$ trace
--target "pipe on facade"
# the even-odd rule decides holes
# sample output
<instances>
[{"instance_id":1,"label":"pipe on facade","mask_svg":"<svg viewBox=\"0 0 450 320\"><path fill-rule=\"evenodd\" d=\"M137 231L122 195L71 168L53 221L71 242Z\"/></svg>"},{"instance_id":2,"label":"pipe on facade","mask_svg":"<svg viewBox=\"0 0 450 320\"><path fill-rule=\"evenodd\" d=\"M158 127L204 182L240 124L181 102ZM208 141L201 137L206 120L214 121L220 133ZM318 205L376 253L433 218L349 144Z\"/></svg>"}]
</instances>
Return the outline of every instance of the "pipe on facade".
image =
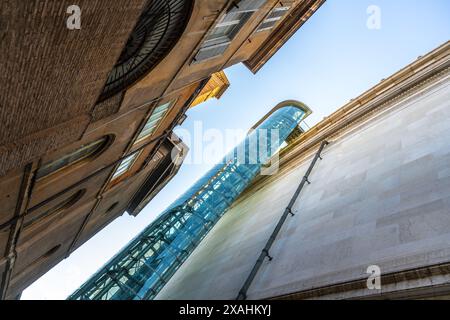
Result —
<instances>
[{"instance_id":1,"label":"pipe on facade","mask_svg":"<svg viewBox=\"0 0 450 320\"><path fill-rule=\"evenodd\" d=\"M252 132L237 147L179 198L139 235L74 293L68 299L109 300L122 300L126 299L143 300L153 299L209 232L225 213L232 204L260 172L262 168L278 150L280 146L305 117L308 112L300 102L287 101ZM256 162L252 162L254 149L252 141L266 140L264 146L258 145ZM238 157L244 149L245 161Z\"/></svg>"},{"instance_id":2,"label":"pipe on facade","mask_svg":"<svg viewBox=\"0 0 450 320\"><path fill-rule=\"evenodd\" d=\"M270 262L274 259L270 254L270 250L280 231L288 216L289 215L294 216L292 209L305 185L306 184L310 184L309 177L316 163L319 159L322 160L321 154L323 150L330 142L323 141L320 146L320 147L302 180L295 192L273 231L266 244L262 250L257 260L250 273L239 292L238 297L237 295L236 300L246 300L248 290L262 265L265 259L268 258Z\"/></svg>"}]
</instances>

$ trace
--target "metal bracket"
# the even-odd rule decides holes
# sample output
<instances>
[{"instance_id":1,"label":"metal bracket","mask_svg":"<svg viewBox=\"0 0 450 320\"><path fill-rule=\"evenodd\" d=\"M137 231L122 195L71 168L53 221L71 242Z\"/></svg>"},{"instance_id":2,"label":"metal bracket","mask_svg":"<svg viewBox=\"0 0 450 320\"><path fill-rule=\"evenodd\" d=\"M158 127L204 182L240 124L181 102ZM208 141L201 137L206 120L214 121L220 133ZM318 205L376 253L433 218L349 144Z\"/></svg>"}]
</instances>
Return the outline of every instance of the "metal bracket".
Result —
<instances>
[{"instance_id":1,"label":"metal bracket","mask_svg":"<svg viewBox=\"0 0 450 320\"><path fill-rule=\"evenodd\" d=\"M241 291L240 290L238 300L247 300L247 296L245 292Z\"/></svg>"},{"instance_id":2,"label":"metal bracket","mask_svg":"<svg viewBox=\"0 0 450 320\"><path fill-rule=\"evenodd\" d=\"M268 250L264 249L263 248L263 252L267 255L266 256L270 262L271 260L272 262L273 258L272 255L271 257Z\"/></svg>"},{"instance_id":3,"label":"metal bracket","mask_svg":"<svg viewBox=\"0 0 450 320\"><path fill-rule=\"evenodd\" d=\"M269 251L275 241L277 236L289 213L293 216L292 208L296 201L297 201L305 182L311 184L308 178L318 159L321 158L321 153L325 147L330 143L326 141L322 141L321 145L309 167L296 191L291 199L290 203L283 213L273 231L259 257L249 275L243 285L236 300L246 300L246 292L247 292L263 263L265 258L264 255L269 258L270 261L274 259L269 255Z\"/></svg>"},{"instance_id":4,"label":"metal bracket","mask_svg":"<svg viewBox=\"0 0 450 320\"><path fill-rule=\"evenodd\" d=\"M292 210L292 208L291 210L289 207L288 212L293 218L295 215Z\"/></svg>"}]
</instances>

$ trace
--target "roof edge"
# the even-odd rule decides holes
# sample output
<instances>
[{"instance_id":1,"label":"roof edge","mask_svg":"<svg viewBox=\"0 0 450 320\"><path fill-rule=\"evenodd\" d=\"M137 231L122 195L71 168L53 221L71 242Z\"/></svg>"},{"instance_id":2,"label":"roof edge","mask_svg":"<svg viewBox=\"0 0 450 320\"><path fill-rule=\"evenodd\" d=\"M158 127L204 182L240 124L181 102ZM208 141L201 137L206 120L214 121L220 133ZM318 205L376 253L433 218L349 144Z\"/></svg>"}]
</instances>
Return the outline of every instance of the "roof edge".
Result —
<instances>
[{"instance_id":1,"label":"roof edge","mask_svg":"<svg viewBox=\"0 0 450 320\"><path fill-rule=\"evenodd\" d=\"M305 119L312 114L312 110L304 103L296 100L286 100L284 101L279 103L261 118L255 125L250 128L250 131L255 129L262 123L266 120L276 111L284 107L291 106L296 107L300 109L305 112L304 118L303 121Z\"/></svg>"}]
</instances>

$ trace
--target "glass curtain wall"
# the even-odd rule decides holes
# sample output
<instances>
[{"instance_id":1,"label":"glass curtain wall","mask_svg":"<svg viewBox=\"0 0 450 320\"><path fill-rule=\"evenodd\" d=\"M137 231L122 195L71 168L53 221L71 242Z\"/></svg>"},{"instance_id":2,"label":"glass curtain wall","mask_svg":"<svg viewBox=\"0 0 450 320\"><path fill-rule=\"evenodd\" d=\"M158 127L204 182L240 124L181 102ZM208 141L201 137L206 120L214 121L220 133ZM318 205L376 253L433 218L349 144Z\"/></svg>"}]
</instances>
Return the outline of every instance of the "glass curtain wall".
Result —
<instances>
[{"instance_id":1,"label":"glass curtain wall","mask_svg":"<svg viewBox=\"0 0 450 320\"><path fill-rule=\"evenodd\" d=\"M254 130L230 153L220 163L216 165L176 201L142 232L114 257L78 290L69 297L69 299L87 300L142 300L153 299L232 204L260 172L262 168L278 150L292 132L304 118L307 111L301 107L293 104L279 108L274 112Z\"/></svg>"}]
</instances>

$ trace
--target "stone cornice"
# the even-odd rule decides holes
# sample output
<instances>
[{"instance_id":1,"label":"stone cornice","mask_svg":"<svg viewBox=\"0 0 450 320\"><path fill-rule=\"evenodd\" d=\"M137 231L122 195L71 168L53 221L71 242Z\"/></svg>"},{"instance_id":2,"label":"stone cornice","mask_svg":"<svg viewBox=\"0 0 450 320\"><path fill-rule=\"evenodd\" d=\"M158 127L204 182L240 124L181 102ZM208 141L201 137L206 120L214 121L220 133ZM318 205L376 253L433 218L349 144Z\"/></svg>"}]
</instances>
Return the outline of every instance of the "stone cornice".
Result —
<instances>
[{"instance_id":1,"label":"stone cornice","mask_svg":"<svg viewBox=\"0 0 450 320\"><path fill-rule=\"evenodd\" d=\"M302 26L321 6L326 0L305 0L300 2L300 3L288 17L284 19L282 23L277 28L260 47L249 60L245 61L244 63L253 73L257 73L272 56L288 41L295 32L299 30Z\"/></svg>"},{"instance_id":2,"label":"stone cornice","mask_svg":"<svg viewBox=\"0 0 450 320\"><path fill-rule=\"evenodd\" d=\"M381 107L386 107L412 94L426 84L426 80L446 70L450 65L450 41L449 41L423 57L421 57L413 63L407 66L379 84L364 93L327 117L309 130L300 137L297 142L291 145L284 150L282 154L283 161L287 161L302 152L307 148L335 134L341 129L353 124L358 120L370 112L375 110L379 111Z\"/></svg>"},{"instance_id":3,"label":"stone cornice","mask_svg":"<svg viewBox=\"0 0 450 320\"><path fill-rule=\"evenodd\" d=\"M367 288L367 277L355 280L322 287L315 288L281 296L268 298L274 300L301 300L325 298L337 295L347 293L347 299L390 299L403 298L416 299L425 298L429 295L444 294L450 293L450 287L447 281L431 281L432 285L426 286L420 290L411 289L409 290L386 290L376 293L371 293ZM395 285L402 282L409 282L422 279L450 275L450 262L434 265L421 267L413 269L389 273L381 276L382 285L386 287L391 285ZM353 296L350 292L354 292Z\"/></svg>"},{"instance_id":4,"label":"stone cornice","mask_svg":"<svg viewBox=\"0 0 450 320\"><path fill-rule=\"evenodd\" d=\"M299 159L309 157L323 140L333 141L336 137L379 114L384 110L394 107L398 102L406 99L430 84L448 76L450 69L450 40L442 45L399 71L345 105L320 122L303 134L295 141L280 152L280 167L281 173L274 176L260 176L242 195L235 203L235 205L269 182L282 178L283 174L288 171L291 163L298 162Z\"/></svg>"}]
</instances>

